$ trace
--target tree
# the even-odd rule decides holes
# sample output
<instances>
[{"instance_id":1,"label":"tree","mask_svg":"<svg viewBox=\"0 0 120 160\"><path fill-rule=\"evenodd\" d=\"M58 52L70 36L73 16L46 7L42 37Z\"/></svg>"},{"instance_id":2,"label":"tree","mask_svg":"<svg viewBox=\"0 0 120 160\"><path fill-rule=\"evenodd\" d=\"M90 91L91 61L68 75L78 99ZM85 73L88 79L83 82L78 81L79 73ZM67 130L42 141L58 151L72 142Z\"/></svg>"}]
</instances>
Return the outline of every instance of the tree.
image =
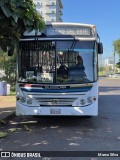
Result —
<instances>
[{"instance_id":1,"label":"tree","mask_svg":"<svg viewBox=\"0 0 120 160\"><path fill-rule=\"evenodd\" d=\"M43 30L45 23L43 17L37 13L35 5L32 0L0 0L0 39L0 47L3 51L7 52L10 47L10 49L14 49L18 43L21 36L25 31L31 32L34 28L36 32L39 31Z\"/></svg>"},{"instance_id":2,"label":"tree","mask_svg":"<svg viewBox=\"0 0 120 160\"><path fill-rule=\"evenodd\" d=\"M120 39L117 40L113 42L114 50L114 54L116 54L117 53L119 57L119 61L120 59Z\"/></svg>"},{"instance_id":3,"label":"tree","mask_svg":"<svg viewBox=\"0 0 120 160\"><path fill-rule=\"evenodd\" d=\"M120 60L117 64L116 62L116 67L119 68L120 68Z\"/></svg>"},{"instance_id":4,"label":"tree","mask_svg":"<svg viewBox=\"0 0 120 160\"><path fill-rule=\"evenodd\" d=\"M15 83L16 75L16 54L15 54L12 56L7 56L7 53L4 52L0 50L0 70L4 70L5 74L5 77L0 78L0 81L4 80L8 82L7 83L11 84L12 85L16 84Z\"/></svg>"},{"instance_id":5,"label":"tree","mask_svg":"<svg viewBox=\"0 0 120 160\"><path fill-rule=\"evenodd\" d=\"M116 52L118 54L119 57L119 62L116 64L117 68L120 68L120 39L117 40L113 42L113 46L114 46L114 57L115 57ZM115 59L115 58L114 58ZM115 65L115 64L114 65Z\"/></svg>"},{"instance_id":6,"label":"tree","mask_svg":"<svg viewBox=\"0 0 120 160\"><path fill-rule=\"evenodd\" d=\"M105 67L101 65L99 68L99 72L104 71L105 71Z\"/></svg>"}]
</instances>

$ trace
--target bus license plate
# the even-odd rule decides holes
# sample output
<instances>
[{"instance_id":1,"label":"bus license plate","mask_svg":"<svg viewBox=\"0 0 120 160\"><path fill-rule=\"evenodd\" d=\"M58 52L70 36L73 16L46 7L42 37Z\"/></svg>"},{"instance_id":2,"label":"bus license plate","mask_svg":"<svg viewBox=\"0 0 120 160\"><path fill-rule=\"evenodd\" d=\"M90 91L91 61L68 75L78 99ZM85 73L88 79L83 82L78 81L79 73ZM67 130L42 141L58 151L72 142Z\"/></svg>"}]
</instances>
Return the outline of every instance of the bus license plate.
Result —
<instances>
[{"instance_id":1,"label":"bus license plate","mask_svg":"<svg viewBox=\"0 0 120 160\"><path fill-rule=\"evenodd\" d=\"M54 108L56 109L53 108L51 109L50 110L50 114L59 115L61 114L61 109Z\"/></svg>"}]
</instances>

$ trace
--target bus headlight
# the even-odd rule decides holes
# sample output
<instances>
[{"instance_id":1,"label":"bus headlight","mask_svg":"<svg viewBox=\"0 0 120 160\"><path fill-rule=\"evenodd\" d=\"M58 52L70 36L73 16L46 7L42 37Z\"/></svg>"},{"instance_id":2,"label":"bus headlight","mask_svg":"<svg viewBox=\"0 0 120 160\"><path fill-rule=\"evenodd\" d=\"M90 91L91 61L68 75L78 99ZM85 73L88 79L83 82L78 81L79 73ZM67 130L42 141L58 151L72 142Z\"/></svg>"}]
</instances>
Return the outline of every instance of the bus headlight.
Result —
<instances>
[{"instance_id":1,"label":"bus headlight","mask_svg":"<svg viewBox=\"0 0 120 160\"><path fill-rule=\"evenodd\" d=\"M32 99L27 99L27 104L30 105L32 104Z\"/></svg>"},{"instance_id":2,"label":"bus headlight","mask_svg":"<svg viewBox=\"0 0 120 160\"><path fill-rule=\"evenodd\" d=\"M80 102L81 105L85 105L86 102L85 99L81 99Z\"/></svg>"},{"instance_id":3,"label":"bus headlight","mask_svg":"<svg viewBox=\"0 0 120 160\"><path fill-rule=\"evenodd\" d=\"M91 104L95 102L96 101L96 97L94 97L90 96L90 97L83 99L80 100L80 105L82 106L86 106Z\"/></svg>"},{"instance_id":4,"label":"bus headlight","mask_svg":"<svg viewBox=\"0 0 120 160\"><path fill-rule=\"evenodd\" d=\"M88 103L92 103L93 101L93 97L88 97L87 100Z\"/></svg>"},{"instance_id":5,"label":"bus headlight","mask_svg":"<svg viewBox=\"0 0 120 160\"><path fill-rule=\"evenodd\" d=\"M88 97L87 100L88 103L94 103L92 102L96 101L96 97Z\"/></svg>"},{"instance_id":6,"label":"bus headlight","mask_svg":"<svg viewBox=\"0 0 120 160\"><path fill-rule=\"evenodd\" d=\"M34 100L34 99L26 97L21 96L17 96L16 99L18 102L24 104L22 105L31 106L39 106L41 105Z\"/></svg>"},{"instance_id":7,"label":"bus headlight","mask_svg":"<svg viewBox=\"0 0 120 160\"><path fill-rule=\"evenodd\" d=\"M26 98L25 97L21 97L20 100L23 104L24 103L26 102Z\"/></svg>"}]
</instances>

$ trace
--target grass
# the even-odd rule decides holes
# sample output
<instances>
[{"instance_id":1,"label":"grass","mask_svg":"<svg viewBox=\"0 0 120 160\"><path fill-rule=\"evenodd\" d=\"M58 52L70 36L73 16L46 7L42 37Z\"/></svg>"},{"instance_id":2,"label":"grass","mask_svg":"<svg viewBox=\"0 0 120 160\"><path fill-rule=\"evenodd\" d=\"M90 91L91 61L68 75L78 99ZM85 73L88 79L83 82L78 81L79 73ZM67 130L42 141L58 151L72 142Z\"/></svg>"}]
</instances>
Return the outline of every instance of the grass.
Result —
<instances>
[{"instance_id":1,"label":"grass","mask_svg":"<svg viewBox=\"0 0 120 160\"><path fill-rule=\"evenodd\" d=\"M10 96L15 96L16 94L16 92L15 91L11 91L9 95Z\"/></svg>"},{"instance_id":2,"label":"grass","mask_svg":"<svg viewBox=\"0 0 120 160\"><path fill-rule=\"evenodd\" d=\"M16 94L16 89L14 84L13 86L11 86L10 90L10 94L8 95L12 96L15 96Z\"/></svg>"},{"instance_id":3,"label":"grass","mask_svg":"<svg viewBox=\"0 0 120 160\"><path fill-rule=\"evenodd\" d=\"M97 73L99 74L97 75L101 76L105 76L106 72L107 71L102 71Z\"/></svg>"}]
</instances>

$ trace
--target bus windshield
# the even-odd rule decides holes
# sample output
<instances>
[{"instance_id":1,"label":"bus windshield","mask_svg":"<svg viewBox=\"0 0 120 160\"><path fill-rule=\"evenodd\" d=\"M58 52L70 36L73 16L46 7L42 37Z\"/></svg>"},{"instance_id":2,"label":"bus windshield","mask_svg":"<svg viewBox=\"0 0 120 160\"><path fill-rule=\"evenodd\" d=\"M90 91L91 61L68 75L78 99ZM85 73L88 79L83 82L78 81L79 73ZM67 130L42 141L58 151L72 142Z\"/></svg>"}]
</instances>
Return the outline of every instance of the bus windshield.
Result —
<instances>
[{"instance_id":1,"label":"bus windshield","mask_svg":"<svg viewBox=\"0 0 120 160\"><path fill-rule=\"evenodd\" d=\"M73 84L87 83L95 81L97 78L97 72L96 68L97 64L97 58L95 52L96 52L95 47L95 41L67 40L61 40L57 41L41 41L35 42L33 41L21 42L21 52L19 53L18 66L18 71L19 75L18 80L20 82L32 83L36 83L59 84Z\"/></svg>"}]
</instances>

